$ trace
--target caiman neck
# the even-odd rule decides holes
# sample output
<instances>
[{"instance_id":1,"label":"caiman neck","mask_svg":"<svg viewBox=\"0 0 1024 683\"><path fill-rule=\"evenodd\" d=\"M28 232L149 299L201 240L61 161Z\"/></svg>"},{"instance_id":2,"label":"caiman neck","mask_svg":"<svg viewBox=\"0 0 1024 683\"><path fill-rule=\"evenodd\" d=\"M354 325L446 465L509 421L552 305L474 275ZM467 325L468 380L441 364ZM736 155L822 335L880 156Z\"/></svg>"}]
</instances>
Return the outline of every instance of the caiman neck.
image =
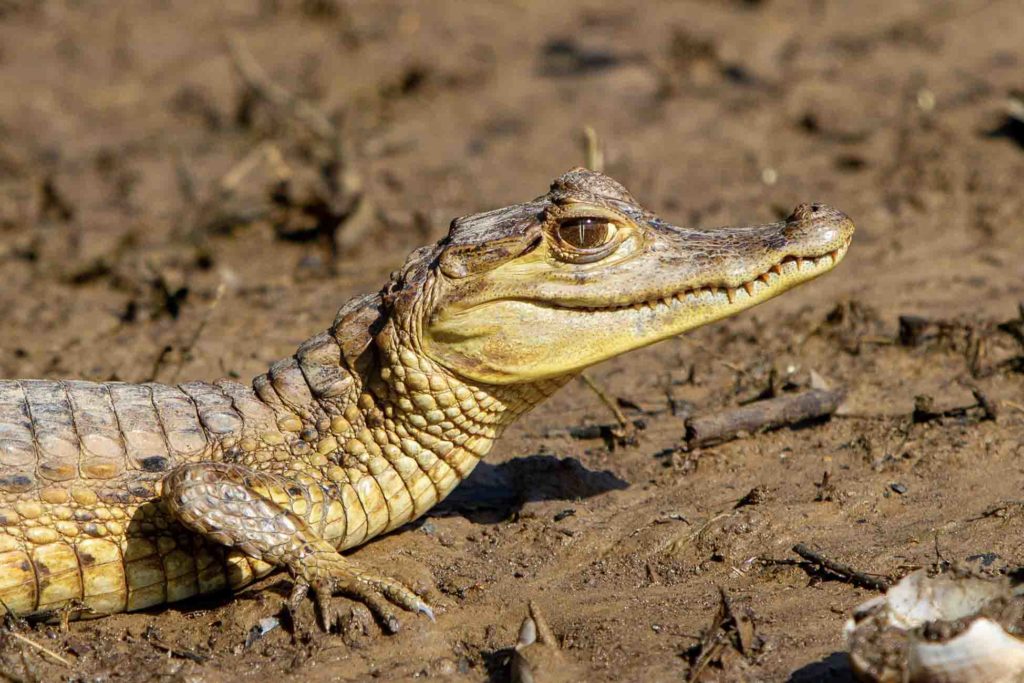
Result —
<instances>
[{"instance_id":1,"label":"caiman neck","mask_svg":"<svg viewBox=\"0 0 1024 683\"><path fill-rule=\"evenodd\" d=\"M387 430L416 439L419 444L445 459L464 460L470 468L488 452L505 427L542 402L572 377L567 377L533 383L492 385L470 381L447 370L421 352L413 334L390 323L376 339L380 367L367 385L381 407ZM459 473L463 478L470 472L464 467L459 467Z\"/></svg>"},{"instance_id":2,"label":"caiman neck","mask_svg":"<svg viewBox=\"0 0 1024 683\"><path fill-rule=\"evenodd\" d=\"M278 414L278 426L284 431L297 431L316 453L352 474L373 470L378 454L393 466L403 455L413 459L426 471L432 461L443 474L438 487L439 500L471 472L506 427L566 383L572 376L533 383L502 385L480 384L455 375L421 352L414 333L384 306L379 296L355 299L341 309L331 329L304 342L293 356L274 364L269 371L253 380L256 394Z\"/></svg>"}]
</instances>

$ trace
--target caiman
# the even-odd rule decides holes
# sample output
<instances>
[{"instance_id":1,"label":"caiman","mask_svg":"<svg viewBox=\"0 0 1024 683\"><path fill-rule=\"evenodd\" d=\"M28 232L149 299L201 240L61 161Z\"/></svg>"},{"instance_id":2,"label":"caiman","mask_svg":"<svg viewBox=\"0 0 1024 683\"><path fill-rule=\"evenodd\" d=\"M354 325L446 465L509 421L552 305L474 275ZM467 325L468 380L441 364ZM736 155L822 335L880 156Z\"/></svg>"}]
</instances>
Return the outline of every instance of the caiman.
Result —
<instances>
[{"instance_id":1,"label":"caiman","mask_svg":"<svg viewBox=\"0 0 1024 683\"><path fill-rule=\"evenodd\" d=\"M644 208L619 183L600 173L575 168L557 179L546 194L532 201L454 220L445 239L414 251L380 291L344 303L332 324L247 385L226 381L175 385L43 380L0 380L0 609L20 616L71 610L74 617L130 611L245 585L281 567L295 580L288 606L295 608L311 589L322 626L329 629L336 615L330 597L342 594L366 603L389 631L398 629L397 607L434 616L429 606L406 585L341 553L422 516L465 479L507 426L595 363L740 312L832 269L845 255L855 227L845 214L820 204L801 204L783 221L764 225L706 230L671 226Z\"/></svg>"}]
</instances>

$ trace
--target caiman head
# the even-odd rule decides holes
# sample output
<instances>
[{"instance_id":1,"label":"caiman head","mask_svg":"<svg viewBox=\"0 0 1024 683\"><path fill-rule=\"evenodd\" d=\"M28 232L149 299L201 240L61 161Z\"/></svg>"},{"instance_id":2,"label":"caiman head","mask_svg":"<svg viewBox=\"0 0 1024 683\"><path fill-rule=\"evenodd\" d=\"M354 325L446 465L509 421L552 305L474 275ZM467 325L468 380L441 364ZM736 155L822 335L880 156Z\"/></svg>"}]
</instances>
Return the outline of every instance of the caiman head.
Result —
<instances>
[{"instance_id":1,"label":"caiman head","mask_svg":"<svg viewBox=\"0 0 1024 683\"><path fill-rule=\"evenodd\" d=\"M800 204L785 221L749 227L701 229L672 226L642 207L622 185L600 173L575 168L555 181L546 195L530 202L454 220L447 238L412 255L386 296L422 353L454 374L482 384L514 384L570 376L595 363L740 312L832 269L845 255L855 228L849 217L822 204Z\"/></svg>"}]
</instances>

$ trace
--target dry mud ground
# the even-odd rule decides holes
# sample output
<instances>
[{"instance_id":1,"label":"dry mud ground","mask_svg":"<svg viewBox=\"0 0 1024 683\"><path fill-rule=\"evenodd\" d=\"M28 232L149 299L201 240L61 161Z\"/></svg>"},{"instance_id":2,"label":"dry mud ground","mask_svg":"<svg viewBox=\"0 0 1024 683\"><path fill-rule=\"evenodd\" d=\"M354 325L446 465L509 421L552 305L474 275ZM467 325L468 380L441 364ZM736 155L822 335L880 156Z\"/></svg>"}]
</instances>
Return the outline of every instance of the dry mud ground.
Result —
<instances>
[{"instance_id":1,"label":"dry mud ground","mask_svg":"<svg viewBox=\"0 0 1024 683\"><path fill-rule=\"evenodd\" d=\"M273 631L246 645L253 625L279 611L289 582L277 575L241 595L73 624L67 633L43 624L20 633L66 657L67 667L8 636L0 639L0 674L17 681L405 680L418 677L501 681L528 599L538 602L567 651L596 681L686 680L696 641L715 617L721 587L756 628L741 654L726 646L702 673L702 680L850 681L840 633L845 614L873 593L798 565L764 563L763 558L796 560L790 549L799 541L864 571L892 577L941 560L1004 567L1024 565L1024 446L1024 349L1013 333L1024 291L1024 124L1005 115L1007 98L1024 84L1024 15L1016 0L919 1L453 2L0 0L0 376L178 381L253 376L327 324L348 296L377 288L413 247L443 236L450 217L532 198L581 158L579 128L592 124L606 143L607 170L669 221L706 226L771 220L805 200L842 207L859 225L850 257L832 274L744 315L596 367L591 375L646 425L636 446L611 449L603 441L574 438L568 430L611 420L592 392L575 382L507 434L475 477L438 513L354 552L358 558L428 587L438 623L410 617L399 635ZM276 172L307 180L317 151L302 127L248 95L224 48L225 32L239 36L271 78L313 104L343 130L367 203L334 233L287 202L290 217L264 211ZM840 417L689 452L679 450L684 419L668 409L708 411L808 385L810 370L850 392ZM220 179L265 142L231 196L245 216L209 217ZM936 320L919 339L898 340L901 314ZM973 386L999 407L996 421L971 408ZM915 397L923 394L945 415L913 415ZM754 504L736 506L756 486Z\"/></svg>"}]
</instances>

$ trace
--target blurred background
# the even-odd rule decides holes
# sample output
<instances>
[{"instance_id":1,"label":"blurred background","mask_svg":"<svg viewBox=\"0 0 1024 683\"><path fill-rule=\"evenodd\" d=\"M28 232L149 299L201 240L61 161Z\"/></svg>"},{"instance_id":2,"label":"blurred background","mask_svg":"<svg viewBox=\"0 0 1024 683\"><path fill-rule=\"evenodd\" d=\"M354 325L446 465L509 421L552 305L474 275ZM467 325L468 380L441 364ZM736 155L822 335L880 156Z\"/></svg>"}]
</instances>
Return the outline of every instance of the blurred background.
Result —
<instances>
[{"instance_id":1,"label":"blurred background","mask_svg":"<svg viewBox=\"0 0 1024 683\"><path fill-rule=\"evenodd\" d=\"M709 369L686 398L721 403L781 362L806 370L812 362L847 381L860 405L902 406L924 387L939 393L965 375L980 381L970 343L1011 315L1024 297L1024 11L1019 0L775 0L414 2L331 0L0 0L0 376L176 381L232 376L246 380L327 324L348 296L378 288L413 248L443 237L452 218L543 195L552 179L583 161L584 128L595 130L608 172L670 223L707 226L773 221L804 201L822 201L846 211L859 227L849 258L835 273L721 327L602 366L597 375L619 393L663 395L660 374ZM609 680L685 670L686 639L709 621L714 596L705 591L728 567L693 588L705 611L662 618L678 622L670 641L643 622L626 642L595 625L641 609L628 596L636 582L625 568L602 617L575 621L580 654ZM774 618L773 650L750 670L770 679L839 670L839 618L824 605L780 600L759 607ZM485 629L497 597L463 609L466 651L436 655L438 671L475 680L501 669L494 654L513 642L519 604L497 633ZM624 460L521 428L498 458L553 449L632 481L663 476L649 449ZM919 356L889 356L900 315L975 321ZM885 488L893 470L863 465L900 451L883 430L869 456L850 456L865 491ZM209 681L233 667L264 672L278 653L177 664ZM416 673L410 652L396 654L382 644L352 672ZM555 405L577 423L603 414L591 395L574 384ZM914 530L880 539L847 540L871 564L874 543L904 548ZM306 646L308 680L328 680L330 657ZM1010 443L1020 432L1020 413L1009 409L1009 423L977 439ZM734 460L698 485L735 487ZM1018 373L988 380L999 397L1020 390ZM707 557L675 557L680 583ZM990 344L996 359L1014 356L1010 337ZM593 589L572 573L560 575L582 597ZM853 513L821 522L820 529L853 525ZM90 629L142 628L157 616ZM832 606L845 611L859 596L840 593ZM493 579L481 555L473 582ZM94 653L90 666L101 672L116 665ZM666 605L670 594L654 593L644 604ZM860 517L887 513L865 501ZM560 585L534 576L537 591ZM774 527L802 528L798 515ZM914 523L932 525L936 506ZM844 430L827 448L855 438ZM817 454L806 470L821 478ZM724 354L742 373L719 366ZM782 320L794 331L766 330ZM441 652L445 630L429 646ZM679 430L663 426L669 445ZM435 562L434 582L446 576Z\"/></svg>"},{"instance_id":2,"label":"blurred background","mask_svg":"<svg viewBox=\"0 0 1024 683\"><path fill-rule=\"evenodd\" d=\"M860 228L852 264L838 277L867 292L879 273L913 270L920 263L955 275L936 292L908 279L902 296L954 305L971 291L968 278L994 273L1007 246L1018 246L1022 157L1021 100L1013 115L1007 105L1021 83L1021 7L1014 1L780 1L600 3L490 2L344 2L340 0L163 1L118 3L63 0L1 0L0 5L0 241L4 275L5 375L14 369L11 317L37 335L58 321L85 336L108 333L126 318L176 317L224 284L243 297L334 278L322 302L298 307L326 319L347 293L398 266L411 248L444 235L450 218L542 195L551 179L582 160L581 129L591 125L605 148L606 169L655 210L682 224L711 225L760 221L784 214L800 201L826 201L854 216ZM120 359L51 368L102 377L124 368Z\"/></svg>"}]
</instances>

